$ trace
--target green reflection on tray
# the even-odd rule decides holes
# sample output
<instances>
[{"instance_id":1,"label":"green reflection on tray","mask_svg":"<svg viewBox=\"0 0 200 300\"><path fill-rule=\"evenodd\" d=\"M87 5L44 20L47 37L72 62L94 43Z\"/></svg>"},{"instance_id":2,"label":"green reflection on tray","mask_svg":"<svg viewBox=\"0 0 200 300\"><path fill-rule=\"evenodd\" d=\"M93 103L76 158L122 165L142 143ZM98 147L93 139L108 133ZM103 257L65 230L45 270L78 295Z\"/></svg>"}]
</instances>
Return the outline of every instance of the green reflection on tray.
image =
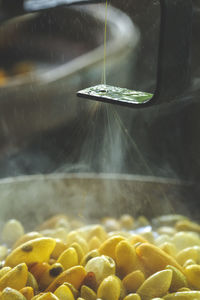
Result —
<instances>
[{"instance_id":1,"label":"green reflection on tray","mask_svg":"<svg viewBox=\"0 0 200 300\"><path fill-rule=\"evenodd\" d=\"M149 100L153 97L153 94L139 91L130 90L125 88L117 87L102 84L100 85L99 85L87 88L79 92L79 95L89 96L90 98L95 97L98 101L98 97L108 99L115 101L129 101L135 103L141 103L145 102Z\"/></svg>"}]
</instances>

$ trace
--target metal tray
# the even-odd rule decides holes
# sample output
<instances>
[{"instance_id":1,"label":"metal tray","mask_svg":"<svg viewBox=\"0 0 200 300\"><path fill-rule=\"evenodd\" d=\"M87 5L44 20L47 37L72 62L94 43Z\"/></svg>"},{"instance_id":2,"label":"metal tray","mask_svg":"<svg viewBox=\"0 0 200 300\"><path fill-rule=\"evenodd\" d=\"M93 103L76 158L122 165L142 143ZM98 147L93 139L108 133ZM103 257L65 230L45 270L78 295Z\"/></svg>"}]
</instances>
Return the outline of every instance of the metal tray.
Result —
<instances>
[{"instance_id":1,"label":"metal tray","mask_svg":"<svg viewBox=\"0 0 200 300\"><path fill-rule=\"evenodd\" d=\"M150 218L165 214L177 213L186 215L195 218L199 219L198 200L198 190L193 183L186 183L175 180L152 177L125 175L98 174L58 174L42 176L43 175L28 176L4 179L0 181L0 203L1 207L0 214L0 220L3 222L11 218L20 219L27 229L32 229L41 221L57 213L64 213L70 215L86 222L95 221L102 217L109 216L119 216L124 213L128 213L134 216L144 215Z\"/></svg>"}]
</instances>

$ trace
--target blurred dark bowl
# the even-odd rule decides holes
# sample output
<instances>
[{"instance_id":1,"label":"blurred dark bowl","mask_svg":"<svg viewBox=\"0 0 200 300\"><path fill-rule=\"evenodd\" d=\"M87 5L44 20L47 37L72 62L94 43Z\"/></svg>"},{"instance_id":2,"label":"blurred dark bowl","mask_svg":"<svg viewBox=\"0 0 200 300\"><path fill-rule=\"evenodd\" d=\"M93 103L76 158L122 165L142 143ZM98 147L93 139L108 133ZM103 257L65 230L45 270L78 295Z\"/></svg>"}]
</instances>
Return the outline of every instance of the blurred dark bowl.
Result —
<instances>
[{"instance_id":1,"label":"blurred dark bowl","mask_svg":"<svg viewBox=\"0 0 200 300\"><path fill-rule=\"evenodd\" d=\"M76 98L76 92L80 89L101 82L103 63L103 48L105 13L105 7L101 5L95 6L91 5L82 7L52 10L41 14L32 14L12 20L0 28L0 44L1 66L7 70L20 61L26 61L31 62L32 68L30 72L16 76L11 76L5 83L0 86L0 133L1 149L14 146L31 139L39 133L46 132L80 120L83 115L86 116L92 102ZM109 6L107 32L107 78L110 83L124 85L130 78L130 70L136 56L136 49L139 38L138 31L127 15Z\"/></svg>"}]
</instances>

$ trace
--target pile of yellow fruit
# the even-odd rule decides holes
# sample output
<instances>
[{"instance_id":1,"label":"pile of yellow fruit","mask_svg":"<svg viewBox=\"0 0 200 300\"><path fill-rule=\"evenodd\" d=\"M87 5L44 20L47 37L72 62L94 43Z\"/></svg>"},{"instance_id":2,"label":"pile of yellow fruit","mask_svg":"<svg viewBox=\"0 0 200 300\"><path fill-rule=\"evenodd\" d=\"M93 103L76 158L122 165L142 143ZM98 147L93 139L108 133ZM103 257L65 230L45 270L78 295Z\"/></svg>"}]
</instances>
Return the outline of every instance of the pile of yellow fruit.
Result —
<instances>
[{"instance_id":1,"label":"pile of yellow fruit","mask_svg":"<svg viewBox=\"0 0 200 300\"><path fill-rule=\"evenodd\" d=\"M85 225L64 215L56 215L39 226L36 231L25 233L22 224L16 220L9 220L3 227L1 236L0 257L1 264L0 273L0 300L54 300L135 300L162 299L169 300L200 299L200 226L183 216L177 215L169 215L156 218L152 226L145 217L141 217L136 220L127 214L118 219L110 218L103 219L101 223L92 225Z\"/></svg>"}]
</instances>

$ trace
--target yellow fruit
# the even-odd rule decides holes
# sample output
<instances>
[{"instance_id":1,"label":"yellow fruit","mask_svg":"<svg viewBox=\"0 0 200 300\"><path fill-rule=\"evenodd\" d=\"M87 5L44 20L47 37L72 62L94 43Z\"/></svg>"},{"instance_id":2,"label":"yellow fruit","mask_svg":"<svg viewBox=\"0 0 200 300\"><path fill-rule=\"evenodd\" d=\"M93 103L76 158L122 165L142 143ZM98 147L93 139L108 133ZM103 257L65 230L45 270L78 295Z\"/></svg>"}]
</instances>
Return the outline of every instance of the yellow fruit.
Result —
<instances>
[{"instance_id":1,"label":"yellow fruit","mask_svg":"<svg viewBox=\"0 0 200 300\"><path fill-rule=\"evenodd\" d=\"M4 268L0 269L0 278L1 278L12 269L9 267L2 267Z\"/></svg>"},{"instance_id":2,"label":"yellow fruit","mask_svg":"<svg viewBox=\"0 0 200 300\"><path fill-rule=\"evenodd\" d=\"M117 219L110 217L105 217L107 218L103 218L102 223L104 227L107 232L115 232L120 230L120 224L117 220Z\"/></svg>"},{"instance_id":3,"label":"yellow fruit","mask_svg":"<svg viewBox=\"0 0 200 300\"><path fill-rule=\"evenodd\" d=\"M98 237L94 236L89 240L88 247L89 245L89 249L90 251L93 250L98 249L100 247L101 243L100 239Z\"/></svg>"},{"instance_id":4,"label":"yellow fruit","mask_svg":"<svg viewBox=\"0 0 200 300\"><path fill-rule=\"evenodd\" d=\"M135 293L134 295L133 293L128 295L122 300L141 300L141 299L140 295Z\"/></svg>"},{"instance_id":5,"label":"yellow fruit","mask_svg":"<svg viewBox=\"0 0 200 300\"><path fill-rule=\"evenodd\" d=\"M0 261L4 260L8 252L8 248L5 246L0 246Z\"/></svg>"},{"instance_id":6,"label":"yellow fruit","mask_svg":"<svg viewBox=\"0 0 200 300\"><path fill-rule=\"evenodd\" d=\"M103 255L92 258L93 259L89 260L85 267L85 270L88 272L92 272L95 274L97 285L99 285L102 280L110 275L114 275L115 273L115 264L114 260L110 257Z\"/></svg>"},{"instance_id":7,"label":"yellow fruit","mask_svg":"<svg viewBox=\"0 0 200 300\"><path fill-rule=\"evenodd\" d=\"M84 252L81 246L76 242L72 243L70 246L70 248L74 248L75 249L78 256L78 263L80 263L84 256Z\"/></svg>"},{"instance_id":8,"label":"yellow fruit","mask_svg":"<svg viewBox=\"0 0 200 300\"><path fill-rule=\"evenodd\" d=\"M30 266L29 269L29 270L33 275L37 281L39 281L41 276L42 276L42 274L48 270L49 270L50 266L48 263L44 262L43 263L39 262L41 263L36 263Z\"/></svg>"},{"instance_id":9,"label":"yellow fruit","mask_svg":"<svg viewBox=\"0 0 200 300\"><path fill-rule=\"evenodd\" d=\"M174 258L163 251L157 247L151 244L145 243L136 247L136 252L138 256L143 262L146 267L153 273L163 270L167 265L171 265L183 272L183 271L182 267L178 264Z\"/></svg>"},{"instance_id":10,"label":"yellow fruit","mask_svg":"<svg viewBox=\"0 0 200 300\"><path fill-rule=\"evenodd\" d=\"M51 229L56 228L57 224L58 224L62 222L63 223L68 223L67 217L66 216L61 214L57 214L43 222L39 227L38 225L38 231L44 230L47 229Z\"/></svg>"},{"instance_id":11,"label":"yellow fruit","mask_svg":"<svg viewBox=\"0 0 200 300\"><path fill-rule=\"evenodd\" d=\"M147 300L156 297L161 297L165 295L168 291L171 284L172 276L172 271L170 270L162 270L164 271L160 271L154 274L144 281L143 283L137 291L137 292L141 297L143 300Z\"/></svg>"},{"instance_id":12,"label":"yellow fruit","mask_svg":"<svg viewBox=\"0 0 200 300\"><path fill-rule=\"evenodd\" d=\"M172 243L168 242L165 242L159 246L161 250L162 250L168 254L173 257L175 257L177 252L176 248Z\"/></svg>"},{"instance_id":13,"label":"yellow fruit","mask_svg":"<svg viewBox=\"0 0 200 300\"><path fill-rule=\"evenodd\" d=\"M68 232L67 232L65 228L56 228L54 229L47 229L40 232L44 237L47 237L52 238L56 240L59 239L64 242L66 241Z\"/></svg>"},{"instance_id":14,"label":"yellow fruit","mask_svg":"<svg viewBox=\"0 0 200 300\"><path fill-rule=\"evenodd\" d=\"M97 297L103 300L118 300L120 296L120 285L119 280L116 276L112 275L107 277L101 282L101 283L97 291Z\"/></svg>"},{"instance_id":15,"label":"yellow fruit","mask_svg":"<svg viewBox=\"0 0 200 300\"><path fill-rule=\"evenodd\" d=\"M186 287L183 287L179 289L176 291L179 292L191 291L192 290Z\"/></svg>"},{"instance_id":16,"label":"yellow fruit","mask_svg":"<svg viewBox=\"0 0 200 300\"><path fill-rule=\"evenodd\" d=\"M169 294L163 297L163 299L168 300L200 300L200 291L187 291L183 292L180 292Z\"/></svg>"},{"instance_id":17,"label":"yellow fruit","mask_svg":"<svg viewBox=\"0 0 200 300\"><path fill-rule=\"evenodd\" d=\"M139 235L134 234L129 238L129 242L133 245L137 244L138 243L148 243L148 241L146 239Z\"/></svg>"},{"instance_id":18,"label":"yellow fruit","mask_svg":"<svg viewBox=\"0 0 200 300\"><path fill-rule=\"evenodd\" d=\"M57 296L50 292L46 292L48 293L45 293L37 298L37 300L59 300L59 298Z\"/></svg>"},{"instance_id":19,"label":"yellow fruit","mask_svg":"<svg viewBox=\"0 0 200 300\"><path fill-rule=\"evenodd\" d=\"M61 273L50 285L46 290L46 291L50 291L53 292L61 285L65 282L69 282L70 283L77 289L79 289L87 273L83 267L81 266L75 266Z\"/></svg>"},{"instance_id":20,"label":"yellow fruit","mask_svg":"<svg viewBox=\"0 0 200 300\"><path fill-rule=\"evenodd\" d=\"M86 300L96 300L97 296L95 292L90 288L84 285L81 287L81 297Z\"/></svg>"},{"instance_id":21,"label":"yellow fruit","mask_svg":"<svg viewBox=\"0 0 200 300\"><path fill-rule=\"evenodd\" d=\"M48 269L41 274L39 281L38 280L40 290L43 290L49 286L55 279L57 277L61 274L64 270L61 264L60 263L56 263L48 267L50 268Z\"/></svg>"},{"instance_id":22,"label":"yellow fruit","mask_svg":"<svg viewBox=\"0 0 200 300\"><path fill-rule=\"evenodd\" d=\"M90 260L95 257L99 256L100 255L98 250L96 249L94 250L93 250L89 252L85 255L81 261L81 265L85 266L88 262Z\"/></svg>"},{"instance_id":23,"label":"yellow fruit","mask_svg":"<svg viewBox=\"0 0 200 300\"><path fill-rule=\"evenodd\" d=\"M54 239L56 240L56 244L54 249L52 253L51 254L51 258L53 258L57 260L60 255L66 250L67 246L64 242L59 239Z\"/></svg>"},{"instance_id":24,"label":"yellow fruit","mask_svg":"<svg viewBox=\"0 0 200 300\"><path fill-rule=\"evenodd\" d=\"M76 250L72 247L70 247L64 251L59 257L57 261L57 263L59 263L63 266L64 270L66 270L74 266L78 265L78 256Z\"/></svg>"},{"instance_id":25,"label":"yellow fruit","mask_svg":"<svg viewBox=\"0 0 200 300\"><path fill-rule=\"evenodd\" d=\"M35 300L39 298L41 296L45 294L41 292L41 293L38 294L34 296L31 300Z\"/></svg>"},{"instance_id":26,"label":"yellow fruit","mask_svg":"<svg viewBox=\"0 0 200 300\"><path fill-rule=\"evenodd\" d=\"M56 244L55 240L51 238L39 238L27 242L13 250L7 257L5 261L5 265L7 266L11 266L12 267L24 262L28 265L38 262L46 262L48 261L53 250Z\"/></svg>"},{"instance_id":27,"label":"yellow fruit","mask_svg":"<svg viewBox=\"0 0 200 300\"><path fill-rule=\"evenodd\" d=\"M194 260L190 259L188 260L184 263L183 268L185 268L190 265L196 265L196 262Z\"/></svg>"},{"instance_id":28,"label":"yellow fruit","mask_svg":"<svg viewBox=\"0 0 200 300\"><path fill-rule=\"evenodd\" d=\"M88 249L88 245L85 239L76 231L72 231L68 234L67 239L67 243L71 245L72 243L76 243L80 245L84 253L84 254L88 252L89 248Z\"/></svg>"},{"instance_id":29,"label":"yellow fruit","mask_svg":"<svg viewBox=\"0 0 200 300\"><path fill-rule=\"evenodd\" d=\"M71 291L75 299L78 297L79 293L79 292L72 284L68 282L64 282L63 286L64 285L67 286Z\"/></svg>"},{"instance_id":30,"label":"yellow fruit","mask_svg":"<svg viewBox=\"0 0 200 300\"><path fill-rule=\"evenodd\" d=\"M116 259L117 269L122 278L128 274L133 271L136 263L136 254L135 249L128 241L124 240L118 243L115 250L115 255Z\"/></svg>"},{"instance_id":31,"label":"yellow fruit","mask_svg":"<svg viewBox=\"0 0 200 300\"><path fill-rule=\"evenodd\" d=\"M54 293L59 299L60 300L73 300L75 299L73 294L69 287L65 285L60 285L62 286L58 287Z\"/></svg>"},{"instance_id":32,"label":"yellow fruit","mask_svg":"<svg viewBox=\"0 0 200 300\"><path fill-rule=\"evenodd\" d=\"M188 231L200 233L200 225L196 223L192 222L188 220L182 220L178 222L177 221L175 228L179 231Z\"/></svg>"},{"instance_id":33,"label":"yellow fruit","mask_svg":"<svg viewBox=\"0 0 200 300\"><path fill-rule=\"evenodd\" d=\"M200 265L190 265L185 268L185 275L187 279L189 284L193 286L191 287L197 288L195 289L200 289Z\"/></svg>"},{"instance_id":34,"label":"yellow fruit","mask_svg":"<svg viewBox=\"0 0 200 300\"><path fill-rule=\"evenodd\" d=\"M17 239L21 237L24 233L24 229L21 223L18 221L14 219L10 219L4 226L1 235L2 241L9 245L13 245L13 243L15 243Z\"/></svg>"},{"instance_id":35,"label":"yellow fruit","mask_svg":"<svg viewBox=\"0 0 200 300\"><path fill-rule=\"evenodd\" d=\"M183 287L187 287L188 284L187 283L186 277L184 276L182 272L181 272L176 268L173 266L167 266L166 269L172 270L172 279L170 289L171 292L175 292L179 289Z\"/></svg>"},{"instance_id":36,"label":"yellow fruit","mask_svg":"<svg viewBox=\"0 0 200 300\"><path fill-rule=\"evenodd\" d=\"M32 287L28 286L23 288L19 291L23 296L24 294L24 296L27 300L31 300L34 296L34 292Z\"/></svg>"},{"instance_id":37,"label":"yellow fruit","mask_svg":"<svg viewBox=\"0 0 200 300\"><path fill-rule=\"evenodd\" d=\"M22 236L17 240L13 246L13 250L14 249L25 243L29 241L37 238L41 238L42 236L43 235L38 232L30 232Z\"/></svg>"},{"instance_id":38,"label":"yellow fruit","mask_svg":"<svg viewBox=\"0 0 200 300\"><path fill-rule=\"evenodd\" d=\"M91 230L88 235L88 240L95 236L102 242L106 240L107 238L107 234L104 228L100 225L96 225L92 226Z\"/></svg>"},{"instance_id":39,"label":"yellow fruit","mask_svg":"<svg viewBox=\"0 0 200 300\"><path fill-rule=\"evenodd\" d=\"M125 239L121 236L111 236L113 237L109 238L104 242L103 243L100 247L99 249L99 253L102 255L105 255L110 257L114 259L115 260L116 258L115 253L115 249L117 245L120 241L124 240Z\"/></svg>"},{"instance_id":40,"label":"yellow fruit","mask_svg":"<svg viewBox=\"0 0 200 300\"><path fill-rule=\"evenodd\" d=\"M1 292L4 288L9 287L18 290L22 289L26 284L28 276L28 269L25 263L23 263L18 265L5 274L0 280L0 290Z\"/></svg>"},{"instance_id":41,"label":"yellow fruit","mask_svg":"<svg viewBox=\"0 0 200 300\"><path fill-rule=\"evenodd\" d=\"M129 230L133 229L134 224L135 220L134 219L131 215L125 214L121 216L120 219L120 223L122 227L123 228Z\"/></svg>"},{"instance_id":42,"label":"yellow fruit","mask_svg":"<svg viewBox=\"0 0 200 300\"><path fill-rule=\"evenodd\" d=\"M135 293L137 290L142 284L145 280L144 274L139 270L137 270L130 273L126 276L123 278L122 282L124 286L128 293Z\"/></svg>"},{"instance_id":43,"label":"yellow fruit","mask_svg":"<svg viewBox=\"0 0 200 300\"><path fill-rule=\"evenodd\" d=\"M163 226L159 227L157 231L159 235L164 234L168 235L169 236L173 236L176 232L176 231L173 227L167 226Z\"/></svg>"},{"instance_id":44,"label":"yellow fruit","mask_svg":"<svg viewBox=\"0 0 200 300\"><path fill-rule=\"evenodd\" d=\"M18 291L9 287L5 288L0 296L0 300L26 300L26 298Z\"/></svg>"},{"instance_id":45,"label":"yellow fruit","mask_svg":"<svg viewBox=\"0 0 200 300\"><path fill-rule=\"evenodd\" d=\"M36 293L38 292L38 284L34 276L29 272L28 271L28 276L26 285L32 287L35 294Z\"/></svg>"},{"instance_id":46,"label":"yellow fruit","mask_svg":"<svg viewBox=\"0 0 200 300\"><path fill-rule=\"evenodd\" d=\"M182 250L177 254L176 259L178 263L182 266L184 265L187 260L191 259L196 262L197 262L198 254L196 249L192 247L188 247L190 248L186 248Z\"/></svg>"},{"instance_id":47,"label":"yellow fruit","mask_svg":"<svg viewBox=\"0 0 200 300\"><path fill-rule=\"evenodd\" d=\"M199 237L195 234L190 232L177 232L171 239L171 241L175 246L178 251L180 251L186 248L194 246L200 246L200 241Z\"/></svg>"}]
</instances>

